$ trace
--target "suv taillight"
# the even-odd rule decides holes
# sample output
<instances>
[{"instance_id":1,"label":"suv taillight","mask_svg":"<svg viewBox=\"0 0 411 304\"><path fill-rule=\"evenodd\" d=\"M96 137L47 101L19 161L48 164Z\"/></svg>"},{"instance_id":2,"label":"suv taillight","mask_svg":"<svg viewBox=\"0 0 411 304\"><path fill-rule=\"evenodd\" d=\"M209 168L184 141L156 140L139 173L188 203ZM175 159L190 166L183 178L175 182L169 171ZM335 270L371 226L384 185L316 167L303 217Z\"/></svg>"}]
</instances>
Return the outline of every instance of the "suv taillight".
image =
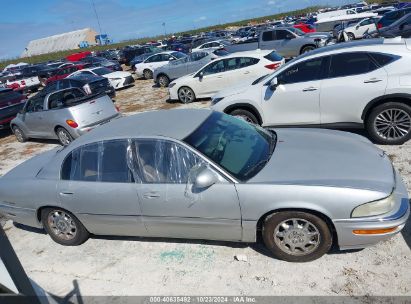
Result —
<instances>
[{"instance_id":1,"label":"suv taillight","mask_svg":"<svg viewBox=\"0 0 411 304\"><path fill-rule=\"evenodd\" d=\"M277 69L281 64L282 63L272 63L274 64L265 65L265 69L266 68L273 70Z\"/></svg>"}]
</instances>

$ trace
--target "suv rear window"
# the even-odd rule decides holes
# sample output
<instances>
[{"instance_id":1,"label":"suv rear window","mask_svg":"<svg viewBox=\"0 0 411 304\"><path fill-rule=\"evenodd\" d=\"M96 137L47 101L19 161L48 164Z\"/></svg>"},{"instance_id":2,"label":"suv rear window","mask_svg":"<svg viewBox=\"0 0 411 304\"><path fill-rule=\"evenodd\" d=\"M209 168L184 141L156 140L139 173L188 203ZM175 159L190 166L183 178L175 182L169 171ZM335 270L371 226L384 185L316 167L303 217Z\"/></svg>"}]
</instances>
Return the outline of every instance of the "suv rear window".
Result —
<instances>
[{"instance_id":1,"label":"suv rear window","mask_svg":"<svg viewBox=\"0 0 411 304\"><path fill-rule=\"evenodd\" d=\"M343 77L353 75L357 75L367 73L374 70L378 68L378 67L374 62L368 55L367 53L355 52L357 53L344 53L331 56L331 62L329 76L330 78L337 77Z\"/></svg>"},{"instance_id":2,"label":"suv rear window","mask_svg":"<svg viewBox=\"0 0 411 304\"><path fill-rule=\"evenodd\" d=\"M390 63L399 59L401 57L399 56L391 55L387 54L377 53L369 53L369 54L377 63L380 67L382 67Z\"/></svg>"},{"instance_id":3,"label":"suv rear window","mask_svg":"<svg viewBox=\"0 0 411 304\"><path fill-rule=\"evenodd\" d=\"M273 62L278 61L284 60L283 59L283 57L278 54L274 51L265 56L263 57L266 59Z\"/></svg>"}]
</instances>

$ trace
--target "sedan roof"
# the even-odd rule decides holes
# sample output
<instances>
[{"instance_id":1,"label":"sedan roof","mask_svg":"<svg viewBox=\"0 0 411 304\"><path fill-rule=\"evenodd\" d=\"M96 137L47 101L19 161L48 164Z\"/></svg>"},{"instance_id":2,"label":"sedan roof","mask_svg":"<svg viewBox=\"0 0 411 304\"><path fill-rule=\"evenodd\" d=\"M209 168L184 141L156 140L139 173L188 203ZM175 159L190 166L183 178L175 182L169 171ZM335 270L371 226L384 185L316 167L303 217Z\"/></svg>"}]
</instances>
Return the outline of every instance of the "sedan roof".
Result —
<instances>
[{"instance_id":1,"label":"sedan roof","mask_svg":"<svg viewBox=\"0 0 411 304\"><path fill-rule=\"evenodd\" d=\"M103 140L117 139L122 138L134 138L144 136L153 137L157 136L173 138L178 140L182 140L193 132L213 111L206 109L174 109L172 110L162 110L145 112L119 118L97 128L73 141L70 147L74 146L77 147L85 144Z\"/></svg>"}]
</instances>

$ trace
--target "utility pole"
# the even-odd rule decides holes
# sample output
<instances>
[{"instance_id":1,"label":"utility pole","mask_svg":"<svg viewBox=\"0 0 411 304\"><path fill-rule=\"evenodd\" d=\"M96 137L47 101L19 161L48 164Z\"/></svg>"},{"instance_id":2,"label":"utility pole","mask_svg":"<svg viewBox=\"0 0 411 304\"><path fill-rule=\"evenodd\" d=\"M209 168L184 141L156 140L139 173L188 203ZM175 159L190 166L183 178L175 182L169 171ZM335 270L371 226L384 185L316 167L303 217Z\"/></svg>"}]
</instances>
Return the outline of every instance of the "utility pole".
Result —
<instances>
[{"instance_id":1,"label":"utility pole","mask_svg":"<svg viewBox=\"0 0 411 304\"><path fill-rule=\"evenodd\" d=\"M166 29L166 24L167 23L163 22L162 25L164 28L164 35L166 38L167 34Z\"/></svg>"}]
</instances>

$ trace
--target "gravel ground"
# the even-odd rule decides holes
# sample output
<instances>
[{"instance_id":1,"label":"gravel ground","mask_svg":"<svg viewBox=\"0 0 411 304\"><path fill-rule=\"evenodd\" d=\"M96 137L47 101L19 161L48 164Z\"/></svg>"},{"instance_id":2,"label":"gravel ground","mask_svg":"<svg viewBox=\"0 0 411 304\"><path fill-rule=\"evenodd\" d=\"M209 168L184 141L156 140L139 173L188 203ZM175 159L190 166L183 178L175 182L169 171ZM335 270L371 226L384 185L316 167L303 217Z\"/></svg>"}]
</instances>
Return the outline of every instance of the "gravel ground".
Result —
<instances>
[{"instance_id":1,"label":"gravel ground","mask_svg":"<svg viewBox=\"0 0 411 304\"><path fill-rule=\"evenodd\" d=\"M9 221L5 226L6 232L29 276L46 290L56 295L63 297L73 290L75 283L79 284L79 294L84 295L351 295L411 295L411 224L409 220L402 233L387 241L370 248L358 251L342 252L334 251L315 261L303 264L293 264L273 259L267 255L262 245L216 242L119 237L96 237L77 247L63 247L53 242L43 231L15 225ZM183 106L177 103L166 103L167 90L152 87L152 81L137 80L134 87L122 90L117 93L116 102L124 114L155 109L167 109ZM32 156L57 146L55 141L36 141L20 144L6 131L0 134L0 175ZM401 146L382 146L401 173L411 193L411 141ZM184 105L184 107L208 107L208 101ZM237 255L244 255L247 261L238 261L233 258Z\"/></svg>"}]
</instances>

